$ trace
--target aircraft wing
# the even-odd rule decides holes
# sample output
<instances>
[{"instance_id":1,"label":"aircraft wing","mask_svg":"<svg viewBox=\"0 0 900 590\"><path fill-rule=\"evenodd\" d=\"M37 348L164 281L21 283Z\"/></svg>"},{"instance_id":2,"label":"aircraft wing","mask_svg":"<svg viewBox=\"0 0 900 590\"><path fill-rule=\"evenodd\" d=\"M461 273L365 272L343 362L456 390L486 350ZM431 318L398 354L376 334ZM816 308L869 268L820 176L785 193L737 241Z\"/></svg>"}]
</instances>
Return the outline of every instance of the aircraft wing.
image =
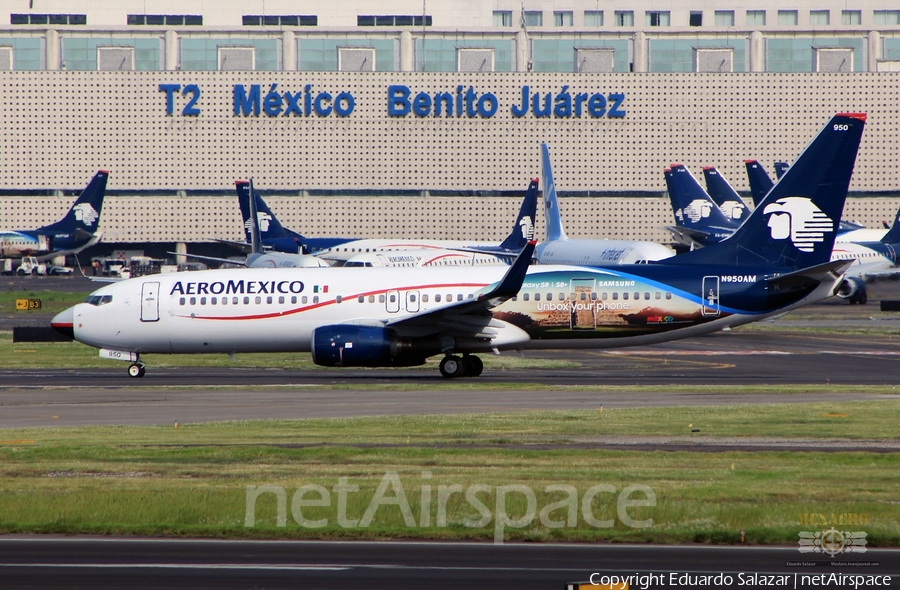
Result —
<instances>
[{"instance_id":1,"label":"aircraft wing","mask_svg":"<svg viewBox=\"0 0 900 590\"><path fill-rule=\"evenodd\" d=\"M767 279L767 286L775 291L784 291L800 289L818 285L826 281L835 281L843 275L855 260L845 260L833 261L819 265L799 270Z\"/></svg>"},{"instance_id":2,"label":"aircraft wing","mask_svg":"<svg viewBox=\"0 0 900 590\"><path fill-rule=\"evenodd\" d=\"M459 336L492 339L496 334L495 329L507 324L493 320L491 310L517 294L521 287L532 259L536 242L530 240L500 281L495 285L486 287L473 298L457 302L416 315L388 322L384 325L410 332L439 332Z\"/></svg>"},{"instance_id":3,"label":"aircraft wing","mask_svg":"<svg viewBox=\"0 0 900 590\"><path fill-rule=\"evenodd\" d=\"M245 242L222 239L216 238L215 241L224 244L231 246L237 249L243 253L247 254L251 253L252 249L251 244Z\"/></svg>"}]
</instances>

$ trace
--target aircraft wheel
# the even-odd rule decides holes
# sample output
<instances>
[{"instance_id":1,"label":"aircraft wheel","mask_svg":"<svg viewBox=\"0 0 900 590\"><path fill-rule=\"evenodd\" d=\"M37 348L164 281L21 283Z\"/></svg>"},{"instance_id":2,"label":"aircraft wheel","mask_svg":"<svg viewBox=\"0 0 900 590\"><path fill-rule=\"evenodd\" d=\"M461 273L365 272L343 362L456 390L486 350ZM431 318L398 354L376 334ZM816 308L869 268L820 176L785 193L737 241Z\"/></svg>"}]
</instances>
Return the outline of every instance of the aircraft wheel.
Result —
<instances>
[{"instance_id":1,"label":"aircraft wheel","mask_svg":"<svg viewBox=\"0 0 900 590\"><path fill-rule=\"evenodd\" d=\"M867 293L863 290L858 296L857 300L860 305L864 305L867 304Z\"/></svg>"},{"instance_id":2,"label":"aircraft wheel","mask_svg":"<svg viewBox=\"0 0 900 590\"><path fill-rule=\"evenodd\" d=\"M464 356L463 361L465 368L465 375L467 376L476 377L482 374L484 366L482 360L477 356L474 355Z\"/></svg>"},{"instance_id":3,"label":"aircraft wheel","mask_svg":"<svg viewBox=\"0 0 900 590\"><path fill-rule=\"evenodd\" d=\"M128 367L128 375L133 378L142 378L145 374L145 368L143 365L134 363Z\"/></svg>"},{"instance_id":4,"label":"aircraft wheel","mask_svg":"<svg viewBox=\"0 0 900 590\"><path fill-rule=\"evenodd\" d=\"M448 355L440 362L440 373L446 378L454 378L463 376L465 373L465 365L461 357L453 355Z\"/></svg>"}]
</instances>

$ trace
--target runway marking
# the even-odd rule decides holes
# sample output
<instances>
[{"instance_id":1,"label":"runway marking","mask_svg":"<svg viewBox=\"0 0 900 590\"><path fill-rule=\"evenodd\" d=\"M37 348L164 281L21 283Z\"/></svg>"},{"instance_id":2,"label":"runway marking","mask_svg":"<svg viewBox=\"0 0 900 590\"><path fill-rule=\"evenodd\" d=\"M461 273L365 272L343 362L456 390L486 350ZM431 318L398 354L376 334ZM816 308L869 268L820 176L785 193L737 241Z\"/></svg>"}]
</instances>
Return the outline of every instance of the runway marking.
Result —
<instances>
[{"instance_id":1,"label":"runway marking","mask_svg":"<svg viewBox=\"0 0 900 590\"><path fill-rule=\"evenodd\" d=\"M900 356L900 351L831 351L827 350L810 352L779 351L775 350L761 351L706 350L698 351L689 351L680 350L676 351L608 351L603 354L622 356L716 356L720 355L739 356L757 356L775 355L779 356L800 355L821 354L844 355L849 354L867 356Z\"/></svg>"},{"instance_id":2,"label":"runway marking","mask_svg":"<svg viewBox=\"0 0 900 590\"><path fill-rule=\"evenodd\" d=\"M32 444L36 441L32 440L23 439L21 440L0 440L0 444L5 445L15 445L28 444Z\"/></svg>"},{"instance_id":3,"label":"runway marking","mask_svg":"<svg viewBox=\"0 0 900 590\"><path fill-rule=\"evenodd\" d=\"M186 564L168 563L118 563L114 564L92 563L74 563L70 564L50 563L30 563L26 564L6 563L0 563L0 568L7 567L48 568L66 569L70 568L91 569L174 569L259 570L282 571L344 571L354 567L349 565L286 565L264 564L227 564L205 563Z\"/></svg>"}]
</instances>

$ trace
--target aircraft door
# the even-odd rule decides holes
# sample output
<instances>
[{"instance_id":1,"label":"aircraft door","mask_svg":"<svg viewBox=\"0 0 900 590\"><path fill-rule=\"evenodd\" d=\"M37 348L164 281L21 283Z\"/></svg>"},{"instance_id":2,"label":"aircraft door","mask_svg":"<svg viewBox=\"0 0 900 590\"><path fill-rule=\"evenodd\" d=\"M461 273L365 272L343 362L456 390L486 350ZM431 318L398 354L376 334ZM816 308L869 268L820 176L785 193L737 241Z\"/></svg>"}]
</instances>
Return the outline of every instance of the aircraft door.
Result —
<instances>
[{"instance_id":1,"label":"aircraft door","mask_svg":"<svg viewBox=\"0 0 900 590\"><path fill-rule=\"evenodd\" d=\"M146 282L142 285L141 308L141 322L154 322L159 320L159 282Z\"/></svg>"},{"instance_id":2,"label":"aircraft door","mask_svg":"<svg viewBox=\"0 0 900 590\"><path fill-rule=\"evenodd\" d=\"M419 291L408 291L405 293L406 299L406 310L409 312L418 312L420 307L419 298Z\"/></svg>"},{"instance_id":3,"label":"aircraft door","mask_svg":"<svg viewBox=\"0 0 900 590\"><path fill-rule=\"evenodd\" d=\"M386 311L390 313L395 313L399 312L400 306L400 297L398 291L387 291L386 294L385 305L386 303Z\"/></svg>"},{"instance_id":4,"label":"aircraft door","mask_svg":"<svg viewBox=\"0 0 900 590\"><path fill-rule=\"evenodd\" d=\"M718 316L720 312L719 289L719 276L707 276L703 278L701 295L703 299L702 312L702 316Z\"/></svg>"},{"instance_id":5,"label":"aircraft door","mask_svg":"<svg viewBox=\"0 0 900 590\"><path fill-rule=\"evenodd\" d=\"M595 329L596 325L595 302L594 279L572 279L570 283L570 329Z\"/></svg>"}]
</instances>

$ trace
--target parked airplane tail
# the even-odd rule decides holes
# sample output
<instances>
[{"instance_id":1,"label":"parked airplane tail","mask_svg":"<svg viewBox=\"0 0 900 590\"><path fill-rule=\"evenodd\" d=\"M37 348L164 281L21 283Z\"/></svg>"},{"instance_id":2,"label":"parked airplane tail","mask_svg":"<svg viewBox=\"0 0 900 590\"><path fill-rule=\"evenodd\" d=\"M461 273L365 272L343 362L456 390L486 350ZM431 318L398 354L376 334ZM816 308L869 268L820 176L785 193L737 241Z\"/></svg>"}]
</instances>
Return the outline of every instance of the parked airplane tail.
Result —
<instances>
[{"instance_id":1,"label":"parked airplane tail","mask_svg":"<svg viewBox=\"0 0 900 590\"><path fill-rule=\"evenodd\" d=\"M735 220L726 217L688 169L683 164L673 164L668 168L669 172L665 175L670 199L678 225L689 229L705 231L712 227L721 228L736 228L738 224Z\"/></svg>"},{"instance_id":2,"label":"parked airplane tail","mask_svg":"<svg viewBox=\"0 0 900 590\"><path fill-rule=\"evenodd\" d=\"M750 210L746 203L714 166L703 167L703 172L705 179L708 194L719 207L723 214L728 218L738 222L741 222L749 216Z\"/></svg>"},{"instance_id":3,"label":"parked airplane tail","mask_svg":"<svg viewBox=\"0 0 900 590\"><path fill-rule=\"evenodd\" d=\"M683 263L706 264L765 265L784 268L801 269L824 264L830 260L838 226L846 198L866 118L864 113L842 113L834 116L812 141L745 222L728 238L716 245L687 253L677 257Z\"/></svg>"},{"instance_id":4,"label":"parked airplane tail","mask_svg":"<svg viewBox=\"0 0 900 590\"><path fill-rule=\"evenodd\" d=\"M555 184L549 153L548 147L546 143L541 143L541 157L543 198L545 210L545 221L546 225L547 241L563 240L567 239L563 227L559 210Z\"/></svg>"},{"instance_id":5,"label":"parked airplane tail","mask_svg":"<svg viewBox=\"0 0 900 590\"><path fill-rule=\"evenodd\" d=\"M775 170L777 179L781 179L787 171L790 166L789 162L779 161L775 161L774 166Z\"/></svg>"},{"instance_id":6,"label":"parked airplane tail","mask_svg":"<svg viewBox=\"0 0 900 590\"><path fill-rule=\"evenodd\" d=\"M745 160L745 165L747 172L752 198L756 207L772 188L774 184L770 177L760 163L756 160Z\"/></svg>"},{"instance_id":7,"label":"parked airplane tail","mask_svg":"<svg viewBox=\"0 0 900 590\"><path fill-rule=\"evenodd\" d=\"M253 189L252 193L255 199L260 242L264 245L281 252L292 253L298 253L302 248L303 236L285 228L281 224L257 191ZM247 181L239 180L235 182L241 214L244 223L245 239L252 244L250 203L251 187Z\"/></svg>"},{"instance_id":8,"label":"parked airplane tail","mask_svg":"<svg viewBox=\"0 0 900 590\"><path fill-rule=\"evenodd\" d=\"M94 176L62 220L39 229L38 232L49 234L69 234L79 239L88 239L96 233L102 208L109 172L101 169Z\"/></svg>"},{"instance_id":9,"label":"parked airplane tail","mask_svg":"<svg viewBox=\"0 0 900 590\"><path fill-rule=\"evenodd\" d=\"M884 235L880 241L885 244L900 244L900 210L898 210L895 215L893 222L888 232Z\"/></svg>"},{"instance_id":10,"label":"parked airplane tail","mask_svg":"<svg viewBox=\"0 0 900 590\"><path fill-rule=\"evenodd\" d=\"M500 248L515 252L521 251L529 241L533 239L534 233L534 221L536 213L538 185L538 180L534 179L530 183L511 232L505 240L500 244Z\"/></svg>"}]
</instances>

